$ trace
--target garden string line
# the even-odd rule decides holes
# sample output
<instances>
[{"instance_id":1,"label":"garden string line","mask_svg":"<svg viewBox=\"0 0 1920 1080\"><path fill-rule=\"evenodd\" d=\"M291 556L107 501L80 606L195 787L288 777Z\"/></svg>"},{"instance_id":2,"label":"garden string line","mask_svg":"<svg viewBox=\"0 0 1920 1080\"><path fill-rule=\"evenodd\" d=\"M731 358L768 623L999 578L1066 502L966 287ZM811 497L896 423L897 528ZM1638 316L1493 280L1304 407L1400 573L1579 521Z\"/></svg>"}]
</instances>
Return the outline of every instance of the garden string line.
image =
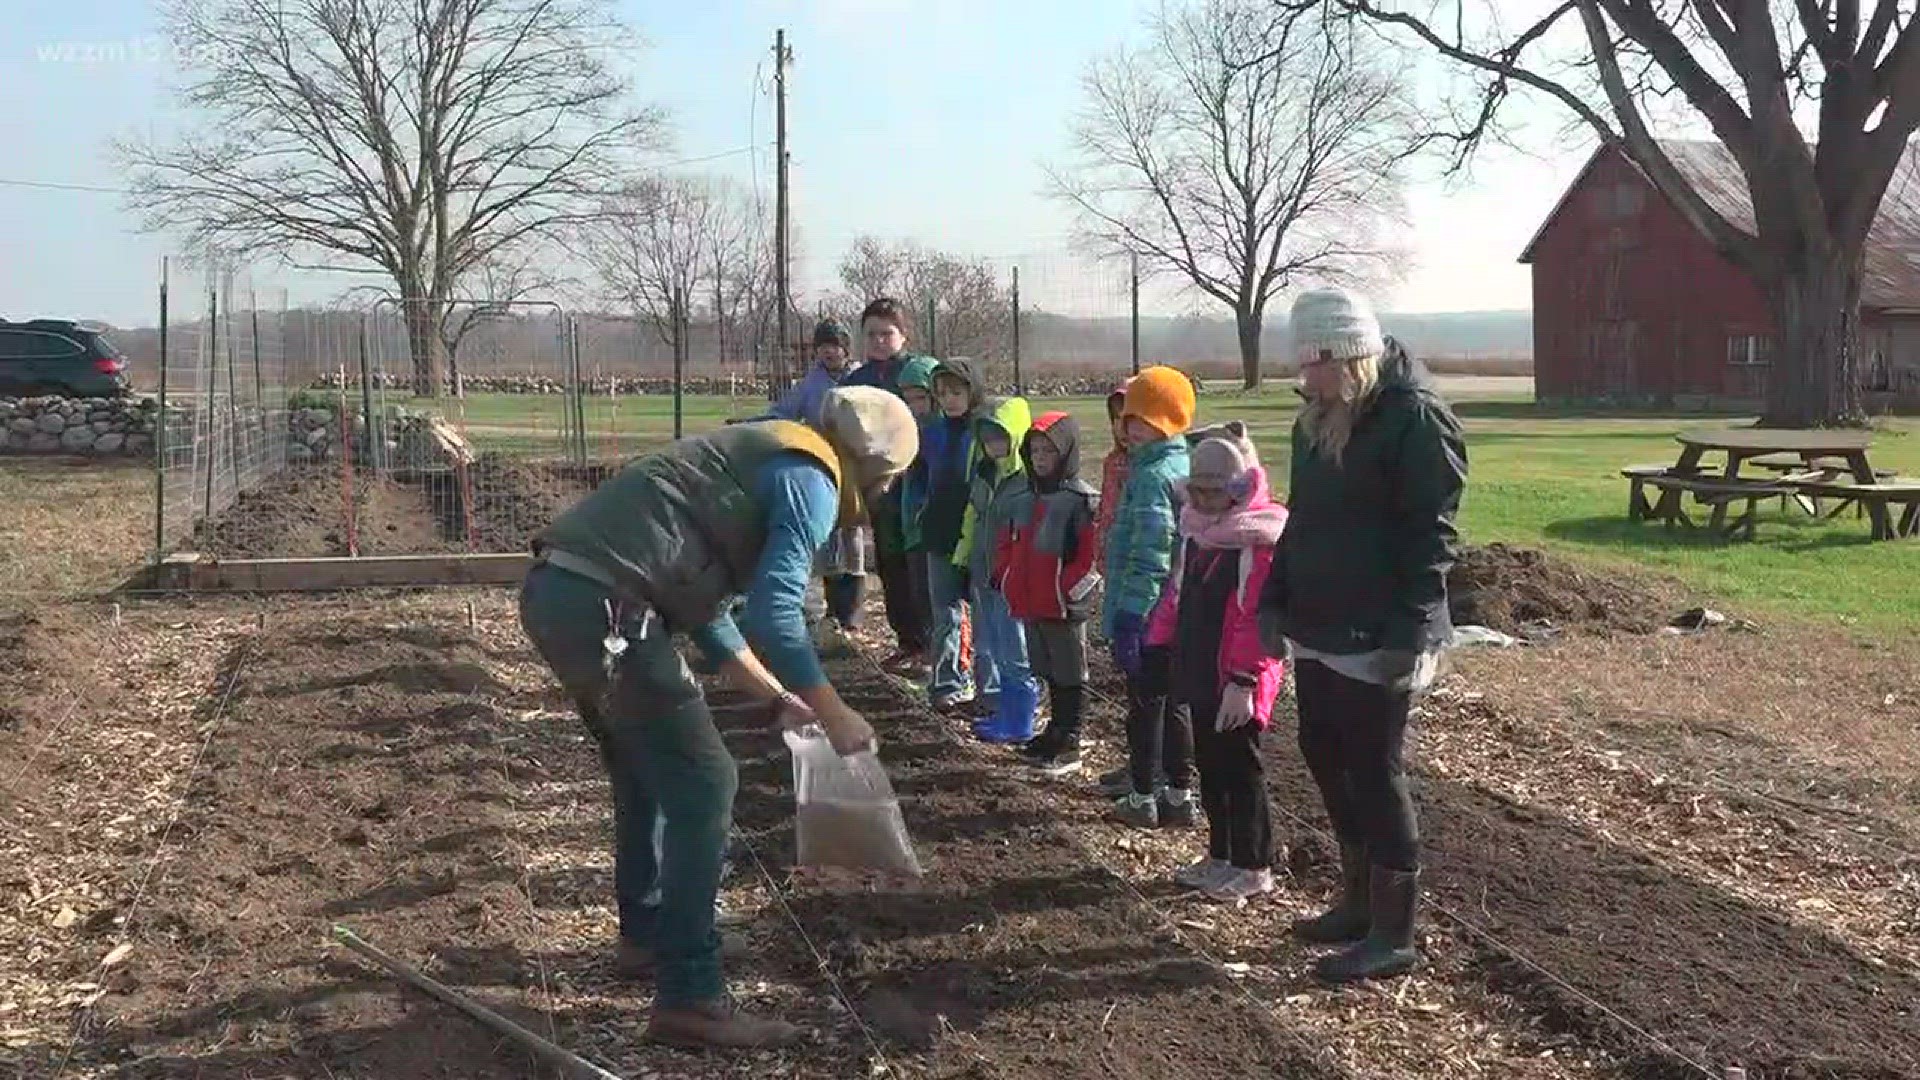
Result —
<instances>
[{"instance_id":1,"label":"garden string line","mask_svg":"<svg viewBox=\"0 0 1920 1080\"><path fill-rule=\"evenodd\" d=\"M168 840L180 817L214 736L222 725L243 670L252 657L253 639L248 637L239 646L205 732L191 760L177 799L160 834L159 840L141 875L139 882L125 912L121 936L124 945L130 937L140 905L156 871L169 856ZM97 995L84 1006L74 1023L72 1036L54 1072L55 1080L64 1074L90 1021L101 994Z\"/></svg>"},{"instance_id":2,"label":"garden string line","mask_svg":"<svg viewBox=\"0 0 1920 1080\"><path fill-rule=\"evenodd\" d=\"M1345 1076L1354 1076L1355 1072L1324 1047L1317 1045L1293 1028L1273 1005L1262 1001L1247 988L1246 981L1235 977L1218 958L1184 932L1182 928L1138 889L1131 880L1114 870L1095 852L1070 831L1063 832L1082 857L1120 884L1137 904L1150 913L1175 940L1206 963L1258 1013L1264 1013L1274 1021L1277 1033L1307 1057ZM856 654L879 674L882 682L898 694L899 680L880 667L870 654L855 647ZM936 726L942 738L961 749L974 749L973 745L955 735L950 726L936 717Z\"/></svg>"},{"instance_id":3,"label":"garden string line","mask_svg":"<svg viewBox=\"0 0 1920 1080\"><path fill-rule=\"evenodd\" d=\"M1722 1080L1722 1075L1654 1033L1624 1016L1509 944L1447 906L1428 891L1423 893L1423 901L1437 913L1509 958L1532 971L1603 1015L1616 1024L1710 1080ZM1270 805L1298 827L1319 837L1327 843L1337 845L1337 838L1329 831L1306 819L1279 801L1270 800ZM1114 707L1125 708L1112 697L1088 684L1086 692Z\"/></svg>"}]
</instances>

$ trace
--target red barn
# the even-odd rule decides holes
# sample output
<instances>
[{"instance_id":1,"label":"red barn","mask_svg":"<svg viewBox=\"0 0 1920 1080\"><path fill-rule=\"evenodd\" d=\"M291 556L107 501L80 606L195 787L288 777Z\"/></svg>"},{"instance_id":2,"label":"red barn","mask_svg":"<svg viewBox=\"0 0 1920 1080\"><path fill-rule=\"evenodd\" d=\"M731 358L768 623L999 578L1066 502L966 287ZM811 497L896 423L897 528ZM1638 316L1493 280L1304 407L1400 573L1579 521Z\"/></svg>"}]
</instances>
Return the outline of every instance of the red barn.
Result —
<instances>
[{"instance_id":1,"label":"red barn","mask_svg":"<svg viewBox=\"0 0 1920 1080\"><path fill-rule=\"evenodd\" d=\"M1766 301L1752 276L1720 255L1621 151L1604 145L1593 155L1534 236L1519 261L1532 266L1536 398L1545 403L1751 408L1762 402L1778 337ZM1911 150L1887 195L1869 242L1862 314L1867 403L1874 410L1920 407L1920 173ZM1718 142L1667 142L1662 148L1710 205L1737 225L1754 228L1746 179L1732 156Z\"/></svg>"}]
</instances>

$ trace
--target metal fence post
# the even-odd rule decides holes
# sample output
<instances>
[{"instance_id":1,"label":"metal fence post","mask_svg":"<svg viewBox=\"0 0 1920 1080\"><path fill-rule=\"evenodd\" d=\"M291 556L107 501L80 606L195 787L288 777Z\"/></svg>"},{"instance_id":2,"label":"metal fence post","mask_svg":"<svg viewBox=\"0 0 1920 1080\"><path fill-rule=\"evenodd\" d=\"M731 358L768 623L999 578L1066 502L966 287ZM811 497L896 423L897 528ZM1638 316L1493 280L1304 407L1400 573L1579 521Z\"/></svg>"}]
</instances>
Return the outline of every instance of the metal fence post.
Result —
<instances>
[{"instance_id":1,"label":"metal fence post","mask_svg":"<svg viewBox=\"0 0 1920 1080\"><path fill-rule=\"evenodd\" d=\"M238 419L240 404L237 393L236 363L234 353L234 331L230 324L226 338L226 354L228 397L226 412L230 461L229 472L234 486L236 498L242 487L241 460L243 456L239 442L244 430ZM230 278L224 285L227 293L227 319L232 320L233 289Z\"/></svg>"},{"instance_id":2,"label":"metal fence post","mask_svg":"<svg viewBox=\"0 0 1920 1080\"><path fill-rule=\"evenodd\" d=\"M1130 261L1131 267L1129 292L1130 296L1131 370L1136 376L1139 372L1141 359L1140 340L1141 321L1140 316L1140 285L1138 252L1133 252Z\"/></svg>"},{"instance_id":3,"label":"metal fence post","mask_svg":"<svg viewBox=\"0 0 1920 1080\"><path fill-rule=\"evenodd\" d=\"M585 376L580 344L580 330L578 321L569 315L564 318L567 347L575 389L575 441L577 445L576 462L584 468L589 458L587 427L587 402L590 391L590 386Z\"/></svg>"},{"instance_id":4,"label":"metal fence post","mask_svg":"<svg viewBox=\"0 0 1920 1080\"><path fill-rule=\"evenodd\" d=\"M218 443L215 424L218 377L217 366L206 373L207 385L204 409L207 435L207 465L204 488L203 520L212 518L214 475L217 470ZM207 358L209 365L217 365L220 347L218 328L219 301L217 282L208 287L208 324L209 344Z\"/></svg>"},{"instance_id":5,"label":"metal fence post","mask_svg":"<svg viewBox=\"0 0 1920 1080\"><path fill-rule=\"evenodd\" d=\"M378 471L380 464L380 453L384 441L377 429L373 404L373 392L367 332L367 314L362 313L359 320L358 337L358 361L362 385L361 390L364 426L367 443L367 458L373 470Z\"/></svg>"},{"instance_id":6,"label":"metal fence post","mask_svg":"<svg viewBox=\"0 0 1920 1080\"><path fill-rule=\"evenodd\" d=\"M684 315L685 295L676 287L671 298L669 315L672 323L673 359L673 438L677 441L683 436L683 398L687 324Z\"/></svg>"},{"instance_id":7,"label":"metal fence post","mask_svg":"<svg viewBox=\"0 0 1920 1080\"><path fill-rule=\"evenodd\" d=\"M154 430L155 476L155 538L154 563L158 563L164 556L166 540L166 471L168 412L169 282L169 258L163 256L161 281L159 286L158 363L158 405Z\"/></svg>"},{"instance_id":8,"label":"metal fence post","mask_svg":"<svg viewBox=\"0 0 1920 1080\"><path fill-rule=\"evenodd\" d=\"M1012 357L1015 395L1024 395L1021 347L1021 305L1019 268L1016 264L1012 269L1011 299L1012 303Z\"/></svg>"}]
</instances>

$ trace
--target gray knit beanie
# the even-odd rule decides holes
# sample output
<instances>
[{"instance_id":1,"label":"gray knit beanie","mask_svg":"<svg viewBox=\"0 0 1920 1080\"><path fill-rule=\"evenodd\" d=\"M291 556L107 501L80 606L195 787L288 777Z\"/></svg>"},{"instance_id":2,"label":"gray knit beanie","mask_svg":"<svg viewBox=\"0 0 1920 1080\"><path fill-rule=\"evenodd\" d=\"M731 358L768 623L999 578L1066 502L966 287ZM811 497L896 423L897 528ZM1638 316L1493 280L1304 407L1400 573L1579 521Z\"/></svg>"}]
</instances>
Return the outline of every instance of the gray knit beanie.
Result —
<instances>
[{"instance_id":1,"label":"gray knit beanie","mask_svg":"<svg viewBox=\"0 0 1920 1080\"><path fill-rule=\"evenodd\" d=\"M1323 288L1306 291L1295 299L1291 312L1290 325L1296 359L1303 364L1315 362L1325 355L1335 360L1350 360L1381 354L1384 350L1384 340L1377 318L1366 300L1353 292L1340 288Z\"/></svg>"}]
</instances>

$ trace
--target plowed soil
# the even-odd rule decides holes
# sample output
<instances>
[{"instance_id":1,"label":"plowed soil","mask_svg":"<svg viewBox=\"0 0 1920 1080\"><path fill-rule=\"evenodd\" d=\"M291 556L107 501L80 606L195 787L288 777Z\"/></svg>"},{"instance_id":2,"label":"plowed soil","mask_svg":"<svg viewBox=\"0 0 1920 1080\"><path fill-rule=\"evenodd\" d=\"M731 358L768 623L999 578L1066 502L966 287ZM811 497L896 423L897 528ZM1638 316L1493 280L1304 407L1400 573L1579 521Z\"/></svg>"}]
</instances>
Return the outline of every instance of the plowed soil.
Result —
<instances>
[{"instance_id":1,"label":"plowed soil","mask_svg":"<svg viewBox=\"0 0 1920 1080\"><path fill-rule=\"evenodd\" d=\"M463 480L451 470L412 474L396 480L360 471L349 476L335 465L287 469L241 497L237 504L198 528L192 545L202 552L236 558L281 558L374 555L526 551L533 535L578 498L593 489L608 470L603 467L579 468L558 463L523 462L490 454L480 457Z\"/></svg>"},{"instance_id":2,"label":"plowed soil","mask_svg":"<svg viewBox=\"0 0 1920 1080\"><path fill-rule=\"evenodd\" d=\"M1636 717L1634 755L1615 768L1570 714L1526 711L1492 677L1504 664L1574 664L1586 638L1463 667L1422 712L1413 749L1429 857L1424 970L1394 985L1335 992L1316 987L1285 923L1323 901L1331 870L1315 796L1280 717L1266 750L1286 869L1275 898L1237 908L1208 905L1171 887L1168 872L1199 853L1198 832L1133 833L1110 822L1086 775L1051 784L1023 774L1004 749L977 746L860 658L832 665L836 686L874 722L926 875L917 882L794 871L789 760L761 714L716 691L717 716L739 758L738 852L722 898L752 950L728 971L742 1004L798 1020L813 1037L793 1052L729 1055L671 1052L642 1041L649 990L612 979L608 796L592 746L516 628L511 594L480 592L304 600L129 603L123 622L81 608L0 620L1 760L0 909L0 1075L35 1078L526 1077L549 1075L496 1036L333 946L335 923L624 1077L1030 1077L1343 1076L1663 1079L1740 1064L1757 1080L1920 1077L1915 865L1890 847L1846 847L1849 832L1711 791L1667 767L1656 716ZM1114 764L1119 715L1111 700L1095 706L1090 775ZM1769 759L1756 749L1719 779L1756 782ZM1712 639L1658 637L1671 648L1708 647Z\"/></svg>"}]
</instances>

